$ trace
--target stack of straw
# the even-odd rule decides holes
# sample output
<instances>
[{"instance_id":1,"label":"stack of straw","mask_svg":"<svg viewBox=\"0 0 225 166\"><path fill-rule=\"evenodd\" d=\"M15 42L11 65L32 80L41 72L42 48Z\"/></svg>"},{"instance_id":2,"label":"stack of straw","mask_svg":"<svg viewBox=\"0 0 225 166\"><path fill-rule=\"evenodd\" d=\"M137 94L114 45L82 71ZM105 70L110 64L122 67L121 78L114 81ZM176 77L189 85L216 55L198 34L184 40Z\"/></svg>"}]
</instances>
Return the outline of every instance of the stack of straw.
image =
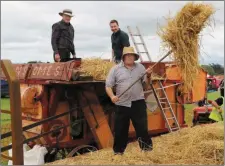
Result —
<instances>
[{"instance_id":1,"label":"stack of straw","mask_svg":"<svg viewBox=\"0 0 225 166\"><path fill-rule=\"evenodd\" d=\"M94 76L92 77L96 80L105 80L111 68L116 65L114 62L107 61L99 58L89 58L82 60L82 62L80 68L80 72L84 74L81 75L86 76ZM152 79L155 80L162 79L164 78L154 73L152 75Z\"/></svg>"},{"instance_id":2,"label":"stack of straw","mask_svg":"<svg viewBox=\"0 0 225 166\"><path fill-rule=\"evenodd\" d=\"M83 75L92 76L96 80L105 80L110 70L115 64L115 63L108 61L103 60L99 58L90 58L82 60L81 66L80 67L80 71L85 74Z\"/></svg>"},{"instance_id":3,"label":"stack of straw","mask_svg":"<svg viewBox=\"0 0 225 166\"><path fill-rule=\"evenodd\" d=\"M217 123L203 126L197 126L193 128L184 128L179 131L165 135L153 138L153 144L154 148L153 151L144 153L140 151L139 147L137 142L129 144L124 155L120 156L114 156L111 148L101 150L94 152L89 153L75 157L57 161L49 164L56 165L116 165L125 165L160 164L169 164L176 165L174 164L190 165L194 164L201 165L224 165L224 123Z\"/></svg>"},{"instance_id":4,"label":"stack of straw","mask_svg":"<svg viewBox=\"0 0 225 166\"><path fill-rule=\"evenodd\" d=\"M178 12L175 18L168 18L168 22L166 26L161 28L158 32L159 36L162 38L163 44L163 48L168 48L173 51L173 56L174 60L180 69L183 82L184 82L184 91L192 90L194 80L195 80L200 68L199 63L199 34L202 29L207 25L209 25L211 16L214 12L214 8L211 5L202 3L198 4L191 2L184 6L180 12Z\"/></svg>"}]
</instances>

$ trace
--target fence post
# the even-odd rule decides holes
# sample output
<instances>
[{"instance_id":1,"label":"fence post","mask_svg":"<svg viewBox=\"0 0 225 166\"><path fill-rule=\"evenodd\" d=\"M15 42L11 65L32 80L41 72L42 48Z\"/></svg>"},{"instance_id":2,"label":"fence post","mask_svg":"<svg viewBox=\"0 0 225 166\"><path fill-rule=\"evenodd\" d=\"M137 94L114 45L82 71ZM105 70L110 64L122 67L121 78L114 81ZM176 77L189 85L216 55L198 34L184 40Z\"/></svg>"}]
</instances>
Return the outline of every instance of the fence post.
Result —
<instances>
[{"instance_id":1,"label":"fence post","mask_svg":"<svg viewBox=\"0 0 225 166\"><path fill-rule=\"evenodd\" d=\"M24 165L23 146L23 141L22 122L21 107L20 88L20 84L18 79L17 78L16 73L10 60L1 60L1 67L7 79L9 86L10 101L11 119L12 140L12 155L13 165Z\"/></svg>"}]
</instances>

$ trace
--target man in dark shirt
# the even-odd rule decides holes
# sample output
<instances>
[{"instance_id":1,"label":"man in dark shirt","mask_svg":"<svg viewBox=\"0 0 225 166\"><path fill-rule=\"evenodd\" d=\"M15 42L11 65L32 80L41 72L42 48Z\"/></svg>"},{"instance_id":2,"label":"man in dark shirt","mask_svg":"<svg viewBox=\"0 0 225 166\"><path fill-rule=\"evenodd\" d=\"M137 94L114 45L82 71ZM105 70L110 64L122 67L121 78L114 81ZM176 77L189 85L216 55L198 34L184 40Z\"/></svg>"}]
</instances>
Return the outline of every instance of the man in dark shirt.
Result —
<instances>
[{"instance_id":1,"label":"man in dark shirt","mask_svg":"<svg viewBox=\"0 0 225 166\"><path fill-rule=\"evenodd\" d=\"M74 39L74 29L70 21L73 16L72 13L72 11L68 9L63 10L63 12L60 12L59 15L62 16L62 20L52 25L52 35L51 42L54 53L54 60L57 62L65 62L69 60L70 58L70 53L72 53L72 54L75 59L76 52L75 54Z\"/></svg>"},{"instance_id":2,"label":"man in dark shirt","mask_svg":"<svg viewBox=\"0 0 225 166\"><path fill-rule=\"evenodd\" d=\"M122 55L123 49L125 47L129 47L130 45L129 40L129 36L123 31L119 28L119 25L117 20L112 20L110 21L110 25L111 31L114 33L111 35L112 51L112 59L113 59L115 63L120 63Z\"/></svg>"}]
</instances>

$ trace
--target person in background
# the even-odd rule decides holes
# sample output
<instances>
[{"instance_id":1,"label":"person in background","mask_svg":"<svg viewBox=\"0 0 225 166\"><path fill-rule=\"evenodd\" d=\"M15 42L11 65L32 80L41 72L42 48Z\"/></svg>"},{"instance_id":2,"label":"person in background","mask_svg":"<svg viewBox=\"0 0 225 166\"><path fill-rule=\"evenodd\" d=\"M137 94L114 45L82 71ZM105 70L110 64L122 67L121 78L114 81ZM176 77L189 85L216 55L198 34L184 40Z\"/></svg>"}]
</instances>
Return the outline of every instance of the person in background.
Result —
<instances>
[{"instance_id":1,"label":"person in background","mask_svg":"<svg viewBox=\"0 0 225 166\"><path fill-rule=\"evenodd\" d=\"M214 101L210 101L209 99L209 103L213 105L213 107L214 107L209 116L209 118L213 120L214 122L223 121L224 117L224 82L222 82L222 84L220 86L220 94L222 96L218 98Z\"/></svg>"},{"instance_id":2,"label":"person in background","mask_svg":"<svg viewBox=\"0 0 225 166\"><path fill-rule=\"evenodd\" d=\"M112 59L116 64L120 63L122 55L123 49L125 47L129 47L130 45L129 41L129 37L127 33L123 31L119 28L119 24L117 20L112 20L110 21L110 25L111 31L114 33L111 35L112 51Z\"/></svg>"},{"instance_id":3,"label":"person in background","mask_svg":"<svg viewBox=\"0 0 225 166\"><path fill-rule=\"evenodd\" d=\"M149 67L146 71L144 66L139 63L134 62L139 59L139 55L135 53L133 47L124 47L123 51L122 60L120 64L118 64L111 69L107 77L106 82L106 91L112 102L116 104L117 108L115 112L114 127L114 143L113 148L114 154L123 154L126 148L128 141L128 136L130 121L131 120L136 132L137 140L138 138L140 148L144 151L148 151L152 150L152 143L151 136L148 135L148 127L146 106L145 99L143 91L143 84L150 85L150 81L151 71ZM147 71L148 75L143 78L135 84L134 84L132 88L119 98L118 97L134 82L143 74ZM113 89L115 86L116 94L114 94Z\"/></svg>"},{"instance_id":4,"label":"person in background","mask_svg":"<svg viewBox=\"0 0 225 166\"><path fill-rule=\"evenodd\" d=\"M76 55L74 43L74 29L71 23L70 22L71 18L73 17L72 12L70 9L66 9L62 11L64 12L60 12L59 15L62 16L62 20L52 25L52 35L51 40L52 48L54 52L54 60L57 62L65 62L69 60L70 60L70 54L71 52L74 59Z\"/></svg>"}]
</instances>

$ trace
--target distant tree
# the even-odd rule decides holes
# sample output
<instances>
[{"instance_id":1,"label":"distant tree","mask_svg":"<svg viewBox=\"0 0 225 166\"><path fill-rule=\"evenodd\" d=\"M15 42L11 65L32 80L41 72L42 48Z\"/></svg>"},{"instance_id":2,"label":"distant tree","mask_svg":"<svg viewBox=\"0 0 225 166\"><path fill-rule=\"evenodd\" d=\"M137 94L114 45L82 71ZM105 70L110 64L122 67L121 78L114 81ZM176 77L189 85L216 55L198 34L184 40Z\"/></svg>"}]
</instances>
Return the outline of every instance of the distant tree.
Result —
<instances>
[{"instance_id":1,"label":"distant tree","mask_svg":"<svg viewBox=\"0 0 225 166\"><path fill-rule=\"evenodd\" d=\"M215 75L215 71L214 70L211 66L207 65L202 65L201 67L210 75L212 76Z\"/></svg>"},{"instance_id":2,"label":"distant tree","mask_svg":"<svg viewBox=\"0 0 225 166\"><path fill-rule=\"evenodd\" d=\"M30 61L27 63L43 63L40 61Z\"/></svg>"},{"instance_id":3,"label":"distant tree","mask_svg":"<svg viewBox=\"0 0 225 166\"><path fill-rule=\"evenodd\" d=\"M218 64L215 64L213 63L208 66L211 66L213 68L216 75L224 74L224 67L222 65Z\"/></svg>"}]
</instances>

